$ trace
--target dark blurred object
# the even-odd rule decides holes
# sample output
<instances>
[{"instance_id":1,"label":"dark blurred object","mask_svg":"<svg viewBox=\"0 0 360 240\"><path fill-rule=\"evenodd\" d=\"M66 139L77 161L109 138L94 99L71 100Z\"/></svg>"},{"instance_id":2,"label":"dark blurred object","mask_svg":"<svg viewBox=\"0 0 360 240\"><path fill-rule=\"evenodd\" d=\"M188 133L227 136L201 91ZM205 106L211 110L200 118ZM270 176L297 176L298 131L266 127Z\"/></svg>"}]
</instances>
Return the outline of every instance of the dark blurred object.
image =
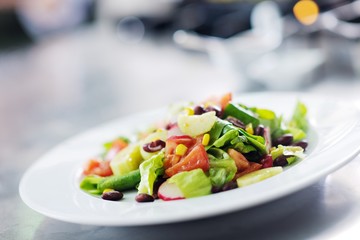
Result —
<instances>
[{"instance_id":1,"label":"dark blurred object","mask_svg":"<svg viewBox=\"0 0 360 240\"><path fill-rule=\"evenodd\" d=\"M176 4L174 8L173 13L166 17L157 18L155 17L145 17L141 18L147 30L157 31L174 31L181 30L192 31L199 34L224 38L229 38L239 33L250 29L250 18L253 8L260 2L265 2L263 1L251 1L229 0L225 1L217 0L183 0ZM320 12L325 12L348 3L354 2L354 0L319 0L315 2L318 4ZM278 5L282 15L293 15L293 7L299 0L273 0Z\"/></svg>"},{"instance_id":2,"label":"dark blurred object","mask_svg":"<svg viewBox=\"0 0 360 240\"><path fill-rule=\"evenodd\" d=\"M94 18L94 14L95 4L94 0L71 1L57 0L21 0L17 1L13 0L0 0L0 49L11 49L31 43L33 39L35 39L43 35L71 29L83 23L91 22Z\"/></svg>"},{"instance_id":3,"label":"dark blurred object","mask_svg":"<svg viewBox=\"0 0 360 240\"><path fill-rule=\"evenodd\" d=\"M1 9L0 10L0 50L19 46L26 44L30 42L30 38L29 38L21 25L18 20L14 10L13 5L7 5L6 9L5 6L1 5L2 6L5 7Z\"/></svg>"}]
</instances>

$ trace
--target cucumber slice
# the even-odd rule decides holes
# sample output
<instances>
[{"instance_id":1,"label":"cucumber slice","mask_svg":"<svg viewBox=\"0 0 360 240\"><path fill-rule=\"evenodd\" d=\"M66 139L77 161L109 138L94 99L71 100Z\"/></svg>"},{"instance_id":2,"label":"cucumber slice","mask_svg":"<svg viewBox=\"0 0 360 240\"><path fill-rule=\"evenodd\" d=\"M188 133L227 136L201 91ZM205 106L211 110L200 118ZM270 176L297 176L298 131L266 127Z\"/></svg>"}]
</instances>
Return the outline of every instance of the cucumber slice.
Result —
<instances>
[{"instance_id":1,"label":"cucumber slice","mask_svg":"<svg viewBox=\"0 0 360 240\"><path fill-rule=\"evenodd\" d=\"M281 167L273 167L269 168L266 168L258 170L255 171L240 177L236 180L237 182L238 187L242 187L246 186L259 182L283 172L283 168Z\"/></svg>"}]
</instances>

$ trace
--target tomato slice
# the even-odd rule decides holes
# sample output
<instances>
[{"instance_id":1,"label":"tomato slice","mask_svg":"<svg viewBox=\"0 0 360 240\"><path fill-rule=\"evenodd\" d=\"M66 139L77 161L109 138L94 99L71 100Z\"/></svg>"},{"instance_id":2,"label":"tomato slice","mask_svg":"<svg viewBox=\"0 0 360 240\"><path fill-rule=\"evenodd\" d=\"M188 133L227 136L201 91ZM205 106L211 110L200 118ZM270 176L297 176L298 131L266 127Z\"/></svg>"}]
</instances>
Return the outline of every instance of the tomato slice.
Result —
<instances>
[{"instance_id":1,"label":"tomato slice","mask_svg":"<svg viewBox=\"0 0 360 240\"><path fill-rule=\"evenodd\" d=\"M173 136L169 137L166 141L165 154L165 158L164 165L165 169L169 168L174 165L178 163L181 160L182 156L179 156L175 154L175 150L178 145L181 144L185 145L188 149L186 153L184 154L186 155L196 142L196 139L193 138L187 135L181 135L179 136Z\"/></svg>"},{"instance_id":2,"label":"tomato slice","mask_svg":"<svg viewBox=\"0 0 360 240\"><path fill-rule=\"evenodd\" d=\"M173 154L177 146L177 145L182 144L186 146L189 150L196 142L196 139L193 138L187 135L182 135L178 136L173 136L169 137L166 141L165 153L168 154Z\"/></svg>"},{"instance_id":3,"label":"tomato slice","mask_svg":"<svg viewBox=\"0 0 360 240\"><path fill-rule=\"evenodd\" d=\"M103 177L109 176L113 174L110 165L110 161L105 161L97 159L91 159L85 164L84 168L84 172L83 170L84 175L97 175Z\"/></svg>"},{"instance_id":4,"label":"tomato slice","mask_svg":"<svg viewBox=\"0 0 360 240\"><path fill-rule=\"evenodd\" d=\"M232 99L232 94L230 93L226 93L228 94L225 94L221 97L219 102L220 102L221 109L224 110L225 108L229 103Z\"/></svg>"},{"instance_id":5,"label":"tomato slice","mask_svg":"<svg viewBox=\"0 0 360 240\"><path fill-rule=\"evenodd\" d=\"M188 153L181 158L177 163L171 166L165 170L166 175L170 177L180 172L188 171L200 168L204 171L208 171L209 167L209 160L205 149L203 145L201 144L197 144L192 148L190 149L189 153Z\"/></svg>"},{"instance_id":6,"label":"tomato slice","mask_svg":"<svg viewBox=\"0 0 360 240\"><path fill-rule=\"evenodd\" d=\"M116 148L120 150L123 149L128 146L128 142L127 142L124 140L120 138L119 139L115 139L112 144L112 147L110 148Z\"/></svg>"},{"instance_id":7,"label":"tomato slice","mask_svg":"<svg viewBox=\"0 0 360 240\"><path fill-rule=\"evenodd\" d=\"M111 144L111 146L109 150L107 152L104 158L106 160L111 161L116 155L121 150L125 148L129 145L126 141L120 138L119 139L115 139Z\"/></svg>"}]
</instances>

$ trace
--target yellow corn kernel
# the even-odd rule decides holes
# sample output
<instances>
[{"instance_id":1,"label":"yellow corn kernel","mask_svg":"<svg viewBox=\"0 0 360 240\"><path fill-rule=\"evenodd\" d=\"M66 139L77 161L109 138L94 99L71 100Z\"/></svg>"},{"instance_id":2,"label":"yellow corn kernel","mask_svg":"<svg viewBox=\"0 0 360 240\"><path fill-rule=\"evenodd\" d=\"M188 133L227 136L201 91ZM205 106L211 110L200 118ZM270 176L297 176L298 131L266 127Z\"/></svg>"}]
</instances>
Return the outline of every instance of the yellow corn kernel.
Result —
<instances>
[{"instance_id":1,"label":"yellow corn kernel","mask_svg":"<svg viewBox=\"0 0 360 240\"><path fill-rule=\"evenodd\" d=\"M194 115L194 110L192 108L188 107L186 107L185 110L186 114L189 115Z\"/></svg>"},{"instance_id":2,"label":"yellow corn kernel","mask_svg":"<svg viewBox=\"0 0 360 240\"><path fill-rule=\"evenodd\" d=\"M175 150L175 154L181 156L185 154L188 148L183 144L179 144L179 146L178 144Z\"/></svg>"},{"instance_id":3,"label":"yellow corn kernel","mask_svg":"<svg viewBox=\"0 0 360 240\"><path fill-rule=\"evenodd\" d=\"M250 134L254 134L254 132L253 128L252 123L248 123L250 124L247 124L245 130Z\"/></svg>"},{"instance_id":4,"label":"yellow corn kernel","mask_svg":"<svg viewBox=\"0 0 360 240\"><path fill-rule=\"evenodd\" d=\"M105 189L104 188L103 193L114 191L114 189Z\"/></svg>"},{"instance_id":5,"label":"yellow corn kernel","mask_svg":"<svg viewBox=\"0 0 360 240\"><path fill-rule=\"evenodd\" d=\"M202 139L202 145L207 146L209 143L210 139L210 135L208 134L204 134L204 135Z\"/></svg>"},{"instance_id":6,"label":"yellow corn kernel","mask_svg":"<svg viewBox=\"0 0 360 240\"><path fill-rule=\"evenodd\" d=\"M155 131L158 132L163 132L165 130L161 128L159 128Z\"/></svg>"}]
</instances>

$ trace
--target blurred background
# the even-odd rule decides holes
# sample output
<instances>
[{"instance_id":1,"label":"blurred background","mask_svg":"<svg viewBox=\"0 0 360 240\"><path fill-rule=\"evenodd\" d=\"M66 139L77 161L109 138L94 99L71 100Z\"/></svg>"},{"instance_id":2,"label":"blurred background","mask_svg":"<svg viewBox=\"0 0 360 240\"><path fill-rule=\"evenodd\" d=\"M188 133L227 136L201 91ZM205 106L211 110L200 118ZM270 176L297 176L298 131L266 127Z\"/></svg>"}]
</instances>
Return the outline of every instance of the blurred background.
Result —
<instances>
[{"instance_id":1,"label":"blurred background","mask_svg":"<svg viewBox=\"0 0 360 240\"><path fill-rule=\"evenodd\" d=\"M347 97L356 97L359 89L360 60L360 1L342 0L278 0L274 1L240 0L123 0L17 0L0 0L0 115L1 136L6 140L22 128L26 128L28 123L50 118L56 121L52 130L65 135L74 121L85 122L80 127L88 127L96 123L131 113L159 107L175 101L187 99L198 100L213 94L219 95L228 91L239 93L257 91L315 91L338 95L342 93Z\"/></svg>"},{"instance_id":2,"label":"blurred background","mask_svg":"<svg viewBox=\"0 0 360 240\"><path fill-rule=\"evenodd\" d=\"M20 0L0 0L0 199L2 207L0 234L5 239L27 239L37 232L42 236L43 231L50 233L57 228L57 222L43 222L43 217L26 207L18 196L17 189L21 175L34 161L52 147L75 134L107 121L133 113L165 106L172 102L184 100L198 100L230 91L238 95L249 92L270 91L299 91L323 94L349 100L359 100L360 84L360 1L342 0L276 0L272 1L248 0ZM45 228L39 228L41 221ZM13 231L19 227L22 231Z\"/></svg>"},{"instance_id":3,"label":"blurred background","mask_svg":"<svg viewBox=\"0 0 360 240\"><path fill-rule=\"evenodd\" d=\"M356 98L359 92L360 80L360 1L342 0L278 0L274 1L208 0L109 0L93 0L0 0L0 140L10 146L1 149L2 156L12 156L17 144L31 144L53 136L55 142L102 122L136 112L160 107L179 100L199 100L211 95L220 95L229 91L238 94L257 91L301 91L316 92L349 98ZM44 141L46 147L49 143L49 139Z\"/></svg>"},{"instance_id":4,"label":"blurred background","mask_svg":"<svg viewBox=\"0 0 360 240\"><path fill-rule=\"evenodd\" d=\"M229 91L238 94L257 91L303 91L323 93L340 97L356 98L360 91L360 1L342 0L283 0L269 1L243 0L115 0L0 0L0 127L0 165L16 154L25 154L20 163L26 162L31 163L41 153L62 140L97 124L132 113L165 106L172 102L184 100L200 100L212 95L220 95ZM34 157L28 156L28 151L36 153Z\"/></svg>"}]
</instances>

